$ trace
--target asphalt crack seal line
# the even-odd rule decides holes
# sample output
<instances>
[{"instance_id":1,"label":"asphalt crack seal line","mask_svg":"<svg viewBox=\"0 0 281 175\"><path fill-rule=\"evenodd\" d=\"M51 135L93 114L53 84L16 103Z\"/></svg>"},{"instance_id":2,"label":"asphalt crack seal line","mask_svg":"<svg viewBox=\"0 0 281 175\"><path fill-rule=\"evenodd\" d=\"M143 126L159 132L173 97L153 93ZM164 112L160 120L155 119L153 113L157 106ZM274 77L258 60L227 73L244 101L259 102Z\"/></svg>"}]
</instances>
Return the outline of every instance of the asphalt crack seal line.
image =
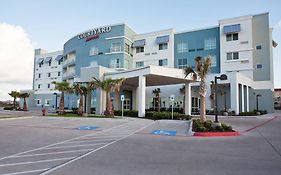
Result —
<instances>
[{"instance_id":1,"label":"asphalt crack seal line","mask_svg":"<svg viewBox=\"0 0 281 175\"><path fill-rule=\"evenodd\" d=\"M46 175L58 169L63 167L64 166L76 161L85 157L93 153L98 151L111 145L119 141L131 136L140 131L146 128L155 123L156 122L152 122L143 127L137 130L130 134L119 139L109 143L103 146L88 152L79 156L64 163L56 166L47 170L47 171L41 173L40 175Z\"/></svg>"},{"instance_id":2,"label":"asphalt crack seal line","mask_svg":"<svg viewBox=\"0 0 281 175\"><path fill-rule=\"evenodd\" d=\"M260 124L253 127L242 132L243 133L245 133L253 130L266 124L279 117L277 116L275 116L270 119Z\"/></svg>"}]
</instances>

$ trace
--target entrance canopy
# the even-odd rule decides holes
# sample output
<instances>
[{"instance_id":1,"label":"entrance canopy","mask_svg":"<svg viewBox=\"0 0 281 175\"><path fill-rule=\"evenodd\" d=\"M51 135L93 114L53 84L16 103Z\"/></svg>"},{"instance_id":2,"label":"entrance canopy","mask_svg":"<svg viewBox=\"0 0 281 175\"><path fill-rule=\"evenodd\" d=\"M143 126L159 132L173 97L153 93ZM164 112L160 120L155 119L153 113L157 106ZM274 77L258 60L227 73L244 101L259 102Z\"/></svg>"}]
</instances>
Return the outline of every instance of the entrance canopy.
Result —
<instances>
[{"instance_id":1,"label":"entrance canopy","mask_svg":"<svg viewBox=\"0 0 281 175\"><path fill-rule=\"evenodd\" d=\"M113 79L124 78L126 79L124 83L125 86L138 87L139 83L139 77L141 76L145 76L146 78L146 86L159 86L164 85L181 84L195 82L190 75L185 78L184 70L180 69L170 68L159 66L150 66L152 65L145 67L132 70L123 71L115 72L109 72L104 74L104 79L108 79L109 78Z\"/></svg>"}]
</instances>

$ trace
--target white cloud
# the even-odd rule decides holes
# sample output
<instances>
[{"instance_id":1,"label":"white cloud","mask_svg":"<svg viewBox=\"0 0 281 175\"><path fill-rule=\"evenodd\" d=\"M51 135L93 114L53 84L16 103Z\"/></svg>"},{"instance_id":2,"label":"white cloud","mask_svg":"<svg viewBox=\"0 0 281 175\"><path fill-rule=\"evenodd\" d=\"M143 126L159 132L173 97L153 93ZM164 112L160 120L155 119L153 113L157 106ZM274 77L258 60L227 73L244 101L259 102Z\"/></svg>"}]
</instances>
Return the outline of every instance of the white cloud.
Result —
<instances>
[{"instance_id":1,"label":"white cloud","mask_svg":"<svg viewBox=\"0 0 281 175\"><path fill-rule=\"evenodd\" d=\"M1 92L0 96L0 100L6 99L6 94L12 90L17 89L21 87L26 87L27 83L31 85L32 81L34 49L30 40L28 36L22 28L23 27L8 24L6 23L0 23L0 92Z\"/></svg>"}]
</instances>

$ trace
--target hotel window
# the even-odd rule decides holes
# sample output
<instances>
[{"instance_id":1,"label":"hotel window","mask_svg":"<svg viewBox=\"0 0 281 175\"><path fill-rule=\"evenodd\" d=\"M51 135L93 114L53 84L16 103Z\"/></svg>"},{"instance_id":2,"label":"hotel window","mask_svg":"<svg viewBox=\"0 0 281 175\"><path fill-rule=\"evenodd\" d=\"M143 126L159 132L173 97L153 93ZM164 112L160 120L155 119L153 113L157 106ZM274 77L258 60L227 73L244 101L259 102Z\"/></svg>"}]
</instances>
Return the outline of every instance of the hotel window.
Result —
<instances>
[{"instance_id":1,"label":"hotel window","mask_svg":"<svg viewBox=\"0 0 281 175\"><path fill-rule=\"evenodd\" d=\"M113 68L120 68L120 59L112 59L111 62L110 67Z\"/></svg>"},{"instance_id":2,"label":"hotel window","mask_svg":"<svg viewBox=\"0 0 281 175\"><path fill-rule=\"evenodd\" d=\"M181 42L183 43L178 43L177 46L177 52L180 53L188 52L188 43L186 42Z\"/></svg>"},{"instance_id":3,"label":"hotel window","mask_svg":"<svg viewBox=\"0 0 281 175\"><path fill-rule=\"evenodd\" d=\"M40 89L41 85L39 84L38 83L37 88Z\"/></svg>"},{"instance_id":4,"label":"hotel window","mask_svg":"<svg viewBox=\"0 0 281 175\"><path fill-rule=\"evenodd\" d=\"M111 45L110 52L121 52L121 44L119 43L112 43Z\"/></svg>"},{"instance_id":5,"label":"hotel window","mask_svg":"<svg viewBox=\"0 0 281 175\"><path fill-rule=\"evenodd\" d=\"M178 68L181 69L189 67L188 66L187 62L187 58L182 58L184 59L178 59Z\"/></svg>"},{"instance_id":6,"label":"hotel window","mask_svg":"<svg viewBox=\"0 0 281 175\"><path fill-rule=\"evenodd\" d=\"M211 68L212 67L216 67L216 55L210 55L212 62ZM206 56L205 58L207 58Z\"/></svg>"},{"instance_id":7,"label":"hotel window","mask_svg":"<svg viewBox=\"0 0 281 175\"><path fill-rule=\"evenodd\" d=\"M49 106L50 104L50 99L45 99L45 106Z\"/></svg>"},{"instance_id":8,"label":"hotel window","mask_svg":"<svg viewBox=\"0 0 281 175\"><path fill-rule=\"evenodd\" d=\"M49 60L48 65L51 66L51 61L50 62Z\"/></svg>"},{"instance_id":9,"label":"hotel window","mask_svg":"<svg viewBox=\"0 0 281 175\"><path fill-rule=\"evenodd\" d=\"M168 60L166 59L162 59L160 60L159 61L159 66L167 66L168 64Z\"/></svg>"},{"instance_id":10,"label":"hotel window","mask_svg":"<svg viewBox=\"0 0 281 175\"><path fill-rule=\"evenodd\" d=\"M38 77L39 78L41 78L41 74L39 72Z\"/></svg>"},{"instance_id":11,"label":"hotel window","mask_svg":"<svg viewBox=\"0 0 281 175\"><path fill-rule=\"evenodd\" d=\"M168 43L163 43L159 44L159 50L166 50L168 47Z\"/></svg>"},{"instance_id":12,"label":"hotel window","mask_svg":"<svg viewBox=\"0 0 281 175\"><path fill-rule=\"evenodd\" d=\"M229 33L231 34L226 34L226 41L233 41L238 40L238 33Z\"/></svg>"},{"instance_id":13,"label":"hotel window","mask_svg":"<svg viewBox=\"0 0 281 175\"><path fill-rule=\"evenodd\" d=\"M239 58L239 53L237 52L230 52L228 53L227 54L227 60L238 60Z\"/></svg>"},{"instance_id":14,"label":"hotel window","mask_svg":"<svg viewBox=\"0 0 281 175\"><path fill-rule=\"evenodd\" d=\"M216 49L216 38L207 38L209 39L205 39L204 42L204 50L207 50Z\"/></svg>"},{"instance_id":15,"label":"hotel window","mask_svg":"<svg viewBox=\"0 0 281 175\"><path fill-rule=\"evenodd\" d=\"M61 74L61 72L58 72L58 76L62 75Z\"/></svg>"},{"instance_id":16,"label":"hotel window","mask_svg":"<svg viewBox=\"0 0 281 175\"><path fill-rule=\"evenodd\" d=\"M136 68L143 67L144 67L144 62L142 61L138 61L140 62L136 62Z\"/></svg>"},{"instance_id":17,"label":"hotel window","mask_svg":"<svg viewBox=\"0 0 281 175\"><path fill-rule=\"evenodd\" d=\"M144 46L139 46L141 47L136 47L136 53L140 53L144 52Z\"/></svg>"},{"instance_id":18,"label":"hotel window","mask_svg":"<svg viewBox=\"0 0 281 175\"><path fill-rule=\"evenodd\" d=\"M47 77L51 77L51 73L47 73Z\"/></svg>"},{"instance_id":19,"label":"hotel window","mask_svg":"<svg viewBox=\"0 0 281 175\"><path fill-rule=\"evenodd\" d=\"M258 69L262 69L262 64L257 64L256 67Z\"/></svg>"},{"instance_id":20,"label":"hotel window","mask_svg":"<svg viewBox=\"0 0 281 175\"><path fill-rule=\"evenodd\" d=\"M39 99L37 99L36 102L37 105L41 105L41 100Z\"/></svg>"},{"instance_id":21,"label":"hotel window","mask_svg":"<svg viewBox=\"0 0 281 175\"><path fill-rule=\"evenodd\" d=\"M89 52L89 56L98 55L99 51L97 47L93 46L94 47L91 47Z\"/></svg>"},{"instance_id":22,"label":"hotel window","mask_svg":"<svg viewBox=\"0 0 281 175\"><path fill-rule=\"evenodd\" d=\"M130 48L129 44L125 43L125 53L131 54L130 53Z\"/></svg>"},{"instance_id":23,"label":"hotel window","mask_svg":"<svg viewBox=\"0 0 281 175\"><path fill-rule=\"evenodd\" d=\"M39 63L38 67L39 66L40 69L42 67L43 63Z\"/></svg>"},{"instance_id":24,"label":"hotel window","mask_svg":"<svg viewBox=\"0 0 281 175\"><path fill-rule=\"evenodd\" d=\"M50 88L50 84L47 85L48 89Z\"/></svg>"}]
</instances>

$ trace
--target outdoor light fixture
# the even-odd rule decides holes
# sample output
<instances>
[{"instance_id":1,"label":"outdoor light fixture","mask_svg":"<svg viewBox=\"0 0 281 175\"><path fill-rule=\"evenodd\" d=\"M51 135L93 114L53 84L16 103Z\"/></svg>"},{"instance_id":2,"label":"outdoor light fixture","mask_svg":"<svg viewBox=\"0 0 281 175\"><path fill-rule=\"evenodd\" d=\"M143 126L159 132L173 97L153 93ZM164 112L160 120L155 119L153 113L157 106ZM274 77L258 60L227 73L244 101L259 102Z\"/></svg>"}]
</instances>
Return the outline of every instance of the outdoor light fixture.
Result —
<instances>
[{"instance_id":1,"label":"outdoor light fixture","mask_svg":"<svg viewBox=\"0 0 281 175\"><path fill-rule=\"evenodd\" d=\"M219 76L220 77L215 76L214 87L215 85L215 122L218 123L219 122L218 119L218 108L217 93L217 81L218 79L223 80L227 80L227 75L223 74Z\"/></svg>"}]
</instances>

